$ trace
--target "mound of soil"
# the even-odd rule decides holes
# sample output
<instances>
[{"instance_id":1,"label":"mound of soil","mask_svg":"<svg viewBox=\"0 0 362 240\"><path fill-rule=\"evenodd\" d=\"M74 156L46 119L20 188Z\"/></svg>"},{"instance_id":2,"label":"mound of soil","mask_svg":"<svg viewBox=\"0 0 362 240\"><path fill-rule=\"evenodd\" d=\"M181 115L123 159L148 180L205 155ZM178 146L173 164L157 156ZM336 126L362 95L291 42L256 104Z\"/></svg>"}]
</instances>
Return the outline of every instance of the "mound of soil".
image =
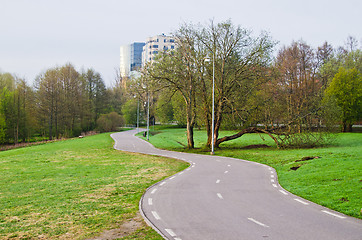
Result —
<instances>
[{"instance_id":1,"label":"mound of soil","mask_svg":"<svg viewBox=\"0 0 362 240\"><path fill-rule=\"evenodd\" d=\"M258 144L256 145L250 145L242 147L242 149L248 149L263 148L267 148L271 147L265 144Z\"/></svg>"},{"instance_id":2,"label":"mound of soil","mask_svg":"<svg viewBox=\"0 0 362 240\"><path fill-rule=\"evenodd\" d=\"M294 162L308 161L309 160L321 158L322 157L316 156L309 156L305 157L301 158L303 159L297 160Z\"/></svg>"}]
</instances>

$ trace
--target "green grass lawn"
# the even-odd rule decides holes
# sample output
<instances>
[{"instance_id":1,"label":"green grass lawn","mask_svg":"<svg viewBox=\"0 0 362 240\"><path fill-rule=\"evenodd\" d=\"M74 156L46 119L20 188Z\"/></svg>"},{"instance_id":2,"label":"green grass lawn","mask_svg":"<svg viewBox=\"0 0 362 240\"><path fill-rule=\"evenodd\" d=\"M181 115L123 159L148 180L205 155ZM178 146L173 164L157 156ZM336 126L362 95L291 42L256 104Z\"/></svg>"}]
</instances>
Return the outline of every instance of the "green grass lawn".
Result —
<instances>
[{"instance_id":1,"label":"green grass lawn","mask_svg":"<svg viewBox=\"0 0 362 240\"><path fill-rule=\"evenodd\" d=\"M124 222L135 221L139 223L135 232L131 232L123 239L162 239L159 235L144 223L138 213L138 207L139 201L146 188L154 183L187 167L186 163L164 158L121 152L113 149L113 141L108 134L100 134L79 139L73 139L41 145L0 152L0 239L85 239L97 236L106 230L119 228Z\"/></svg>"},{"instance_id":2,"label":"green grass lawn","mask_svg":"<svg viewBox=\"0 0 362 240\"><path fill-rule=\"evenodd\" d=\"M267 135L251 134L245 135L238 139L221 144L220 149L216 149L216 154L226 156L258 162L274 167L277 171L280 184L289 191L304 198L319 204L357 218L362 218L361 212L362 204L362 133L342 133L336 135L335 141L330 145L325 147L305 149L287 149L281 150L277 149L273 141ZM158 133L150 137L150 142L159 148L181 151L189 151L184 148L187 142L185 129L160 129ZM195 147L199 148L188 152L193 152L205 154L209 154L204 148L207 139L205 131L195 131ZM267 144L271 148L242 149L242 147L256 144ZM296 162L304 157L320 157L309 160ZM228 131L223 131L220 135L228 135L233 133ZM296 167L299 166L298 170L291 170L291 167ZM261 136L266 140L261 140Z\"/></svg>"}]
</instances>

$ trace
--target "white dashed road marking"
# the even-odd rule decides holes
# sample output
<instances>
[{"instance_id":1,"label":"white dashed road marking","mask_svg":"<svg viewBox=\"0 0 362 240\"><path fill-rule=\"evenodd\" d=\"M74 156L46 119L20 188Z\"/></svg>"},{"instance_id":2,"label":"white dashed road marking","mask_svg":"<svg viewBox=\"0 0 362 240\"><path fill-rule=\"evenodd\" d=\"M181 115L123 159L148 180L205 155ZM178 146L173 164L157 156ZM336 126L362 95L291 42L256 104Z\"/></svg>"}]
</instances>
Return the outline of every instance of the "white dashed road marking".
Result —
<instances>
[{"instance_id":1,"label":"white dashed road marking","mask_svg":"<svg viewBox=\"0 0 362 240\"><path fill-rule=\"evenodd\" d=\"M217 196L221 199L223 199L223 196L219 193L217 193Z\"/></svg>"},{"instance_id":2,"label":"white dashed road marking","mask_svg":"<svg viewBox=\"0 0 362 240\"><path fill-rule=\"evenodd\" d=\"M216 183L220 183L220 182L219 178L217 181L216 179Z\"/></svg>"},{"instance_id":3,"label":"white dashed road marking","mask_svg":"<svg viewBox=\"0 0 362 240\"><path fill-rule=\"evenodd\" d=\"M148 198L148 203L149 205L153 205L152 198Z\"/></svg>"},{"instance_id":4,"label":"white dashed road marking","mask_svg":"<svg viewBox=\"0 0 362 240\"><path fill-rule=\"evenodd\" d=\"M309 205L310 204L299 199L295 198L294 200L305 205Z\"/></svg>"},{"instance_id":5,"label":"white dashed road marking","mask_svg":"<svg viewBox=\"0 0 362 240\"><path fill-rule=\"evenodd\" d=\"M159 185L161 186L165 184L167 182L163 182Z\"/></svg>"},{"instance_id":6,"label":"white dashed road marking","mask_svg":"<svg viewBox=\"0 0 362 240\"><path fill-rule=\"evenodd\" d=\"M225 174L229 172L227 171L224 172Z\"/></svg>"},{"instance_id":7,"label":"white dashed road marking","mask_svg":"<svg viewBox=\"0 0 362 240\"><path fill-rule=\"evenodd\" d=\"M159 215L156 213L158 212L152 211L152 213L154 217L156 220L160 220L161 219Z\"/></svg>"},{"instance_id":8,"label":"white dashed road marking","mask_svg":"<svg viewBox=\"0 0 362 240\"><path fill-rule=\"evenodd\" d=\"M343 219L347 218L346 217L338 215L328 211L324 210L321 211L323 212L330 215Z\"/></svg>"},{"instance_id":9,"label":"white dashed road marking","mask_svg":"<svg viewBox=\"0 0 362 240\"><path fill-rule=\"evenodd\" d=\"M259 225L264 227L269 228L269 226L258 221L252 218L249 218L247 219Z\"/></svg>"},{"instance_id":10,"label":"white dashed road marking","mask_svg":"<svg viewBox=\"0 0 362 240\"><path fill-rule=\"evenodd\" d=\"M288 195L288 193L282 190L279 190L282 194L287 195Z\"/></svg>"},{"instance_id":11,"label":"white dashed road marking","mask_svg":"<svg viewBox=\"0 0 362 240\"><path fill-rule=\"evenodd\" d=\"M277 188L277 185L276 184L272 184L273 187Z\"/></svg>"},{"instance_id":12,"label":"white dashed road marking","mask_svg":"<svg viewBox=\"0 0 362 240\"><path fill-rule=\"evenodd\" d=\"M165 229L166 232L173 237L177 236L176 235L171 229Z\"/></svg>"},{"instance_id":13,"label":"white dashed road marking","mask_svg":"<svg viewBox=\"0 0 362 240\"><path fill-rule=\"evenodd\" d=\"M156 188L152 190L151 193L152 194L154 194L157 190L157 188Z\"/></svg>"}]
</instances>

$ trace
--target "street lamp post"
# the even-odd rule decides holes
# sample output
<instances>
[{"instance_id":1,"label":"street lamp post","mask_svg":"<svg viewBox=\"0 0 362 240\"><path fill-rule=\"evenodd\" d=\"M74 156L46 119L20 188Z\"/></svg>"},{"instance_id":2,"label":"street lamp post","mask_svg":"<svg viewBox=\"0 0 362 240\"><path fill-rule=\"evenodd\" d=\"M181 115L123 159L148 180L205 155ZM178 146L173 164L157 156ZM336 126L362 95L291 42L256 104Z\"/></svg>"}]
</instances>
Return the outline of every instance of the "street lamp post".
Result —
<instances>
[{"instance_id":1,"label":"street lamp post","mask_svg":"<svg viewBox=\"0 0 362 240\"><path fill-rule=\"evenodd\" d=\"M212 128L212 133L211 146L211 150L210 154L213 155L214 155L214 118L215 98L215 55L213 51L213 69L212 86ZM207 57L206 56L205 61L209 62L211 60Z\"/></svg>"},{"instance_id":2,"label":"street lamp post","mask_svg":"<svg viewBox=\"0 0 362 240\"><path fill-rule=\"evenodd\" d=\"M137 133L139 133L139 98L138 96L137 107Z\"/></svg>"},{"instance_id":3,"label":"street lamp post","mask_svg":"<svg viewBox=\"0 0 362 240\"><path fill-rule=\"evenodd\" d=\"M149 124L150 110L150 98L149 93L147 93L148 97L148 101L147 106L148 104L147 117L147 141L149 141Z\"/></svg>"},{"instance_id":4,"label":"street lamp post","mask_svg":"<svg viewBox=\"0 0 362 240\"><path fill-rule=\"evenodd\" d=\"M212 91L212 135L211 150L211 154L214 155L214 114L215 94L215 55L213 51L213 74Z\"/></svg>"}]
</instances>

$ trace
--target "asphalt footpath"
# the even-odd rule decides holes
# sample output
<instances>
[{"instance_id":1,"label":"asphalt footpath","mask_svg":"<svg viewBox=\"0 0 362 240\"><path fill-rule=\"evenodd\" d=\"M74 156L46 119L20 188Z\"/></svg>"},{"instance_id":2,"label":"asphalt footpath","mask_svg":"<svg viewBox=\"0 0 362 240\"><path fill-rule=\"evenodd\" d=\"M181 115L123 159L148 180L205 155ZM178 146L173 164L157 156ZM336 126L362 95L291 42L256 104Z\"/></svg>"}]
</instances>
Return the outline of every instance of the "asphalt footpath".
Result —
<instances>
[{"instance_id":1,"label":"asphalt footpath","mask_svg":"<svg viewBox=\"0 0 362 240\"><path fill-rule=\"evenodd\" d=\"M115 141L114 148L118 150L168 157L182 160L191 164L188 168L150 187L143 196L140 202L140 210L147 223L160 233L165 239L182 240L252 240L256 239L291 240L362 240L362 221L331 210L294 195L284 189L279 185L276 171L271 167L257 163L238 159L208 155L193 154L161 150L156 148L146 141L134 136L138 130L131 130L110 135Z\"/></svg>"}]
</instances>

